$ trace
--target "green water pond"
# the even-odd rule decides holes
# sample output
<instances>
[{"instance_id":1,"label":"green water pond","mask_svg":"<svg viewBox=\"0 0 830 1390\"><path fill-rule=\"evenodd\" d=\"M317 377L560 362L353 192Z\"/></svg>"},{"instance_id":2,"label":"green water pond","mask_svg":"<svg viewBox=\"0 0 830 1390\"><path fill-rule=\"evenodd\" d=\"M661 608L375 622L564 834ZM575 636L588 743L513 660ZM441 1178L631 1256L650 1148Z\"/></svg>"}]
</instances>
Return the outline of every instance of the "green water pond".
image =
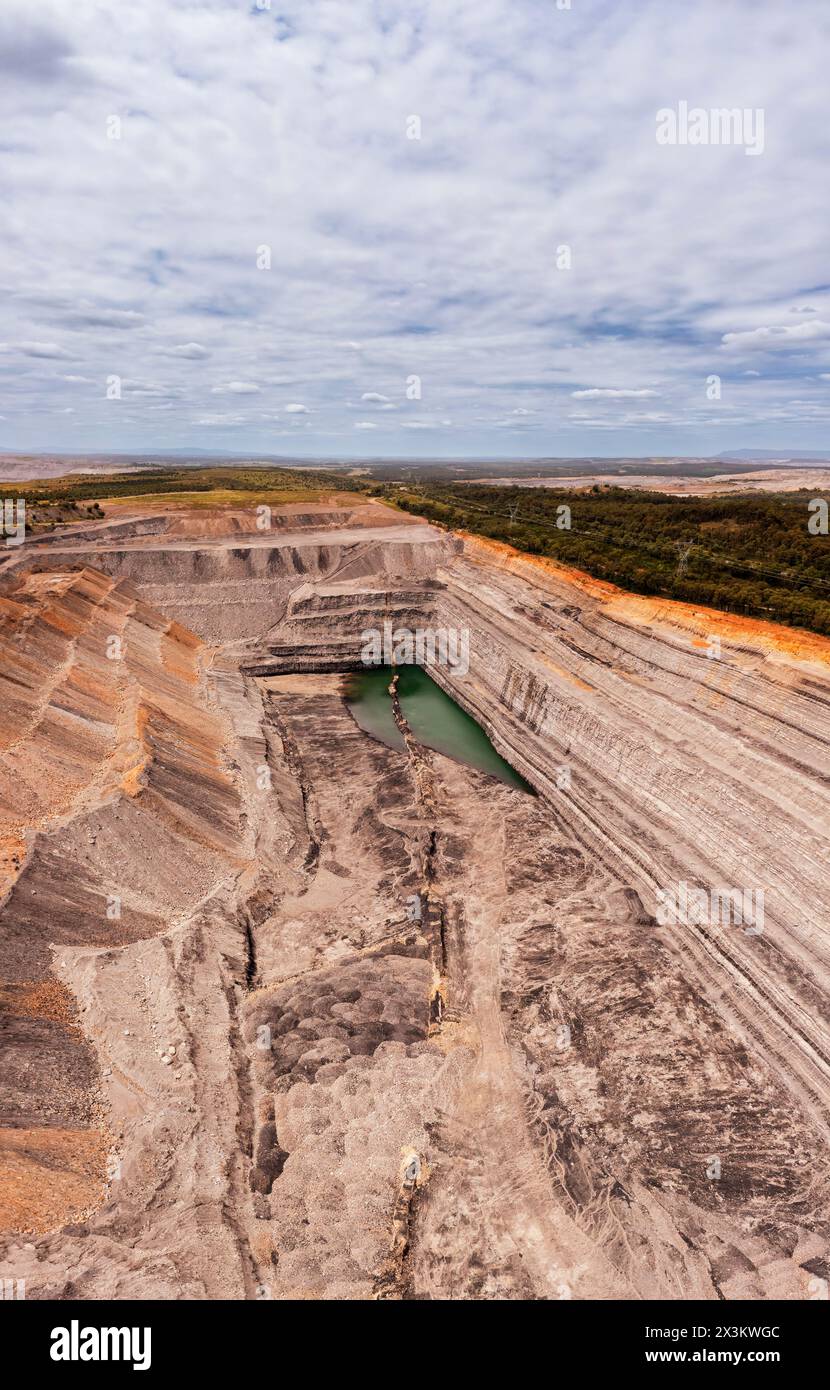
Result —
<instances>
[{"instance_id":1,"label":"green water pond","mask_svg":"<svg viewBox=\"0 0 830 1390\"><path fill-rule=\"evenodd\" d=\"M395 723L388 688L395 670L399 676L398 692L402 711L414 736L427 747L497 778L506 784L532 794L534 790L498 753L481 727L431 679L426 670L416 665L405 665L394 668L387 666L368 667L347 677L345 698L354 719L365 732L393 748L404 749L403 738Z\"/></svg>"}]
</instances>

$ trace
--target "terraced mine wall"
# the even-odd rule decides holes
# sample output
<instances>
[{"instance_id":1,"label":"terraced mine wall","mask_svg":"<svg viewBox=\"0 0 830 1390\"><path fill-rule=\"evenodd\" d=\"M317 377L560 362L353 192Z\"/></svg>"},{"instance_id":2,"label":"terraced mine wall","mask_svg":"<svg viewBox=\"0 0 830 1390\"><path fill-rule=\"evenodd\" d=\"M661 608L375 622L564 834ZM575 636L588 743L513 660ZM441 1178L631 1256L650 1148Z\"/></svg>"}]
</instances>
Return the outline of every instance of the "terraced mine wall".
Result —
<instances>
[{"instance_id":1,"label":"terraced mine wall","mask_svg":"<svg viewBox=\"0 0 830 1390\"><path fill-rule=\"evenodd\" d=\"M0 995L4 1016L0 1152L6 1220L37 1228L62 1215L79 1217L100 1203L106 1191L113 1137L106 1129L98 1051L64 971L69 957L117 956L132 944L160 937L175 920L186 920L248 854L238 792L222 761L223 726L206 704L201 644L195 636L148 606L130 585L85 568L68 574L18 573L0 600L0 708L3 714L0 783L3 889L0 941ZM119 1047L129 1053L135 1018L127 1008L128 1027Z\"/></svg>"},{"instance_id":2,"label":"terraced mine wall","mask_svg":"<svg viewBox=\"0 0 830 1390\"><path fill-rule=\"evenodd\" d=\"M454 583L439 611L440 623L470 628L472 680L460 681L440 667L435 677L484 726L498 750L554 805L587 849L638 892L650 916L658 911L660 890L681 882L713 888L748 888L765 894L762 930L676 925L677 948L719 996L728 987L730 1003L755 1041L825 1125L830 1117L830 1013L824 991L830 948L821 886L826 874L830 804L822 754L830 738L828 691L811 673L769 660L752 647L719 640L713 658L704 614L695 629L624 625L592 601L575 606L567 586L550 582L546 599L529 589L523 575L507 577L495 602L486 604L489 557L469 548L470 560L454 568Z\"/></svg>"},{"instance_id":3,"label":"terraced mine wall","mask_svg":"<svg viewBox=\"0 0 830 1390\"><path fill-rule=\"evenodd\" d=\"M822 890L827 864L830 797L821 759L830 739L830 707L826 686L802 666L780 661L751 642L739 644L709 632L705 612L691 628L664 621L653 628L619 620L596 599L519 561L496 572L486 547L467 541L463 554L438 570L439 581L402 604L400 591L309 592L296 611L290 602L278 644L244 659L250 673L352 669L361 662L361 631L391 621L395 626L454 629L470 635L470 673L462 678L440 664L430 670L437 683L483 726L497 750L551 803L581 845L637 894L645 921L653 924L664 891L679 883L764 894L763 930L677 923L677 946L705 987L728 1002L757 1046L826 1126L830 1125L830 1011L824 989L830 950Z\"/></svg>"},{"instance_id":4,"label":"terraced mine wall","mask_svg":"<svg viewBox=\"0 0 830 1390\"><path fill-rule=\"evenodd\" d=\"M291 515L291 531L275 524L268 536L210 539L201 542L189 535L179 539L176 533L122 547L111 544L109 529L98 533L92 555L87 533L73 539L72 544L44 543L17 561L22 565L63 571L92 562L101 573L133 582L146 602L162 610L209 642L224 643L257 639L282 622L290 595L297 586L309 581L329 583L382 580L384 586L398 578L403 583L433 577L438 564L460 544L430 528L403 526L396 528L327 527L309 541L297 527L308 517Z\"/></svg>"}]
</instances>

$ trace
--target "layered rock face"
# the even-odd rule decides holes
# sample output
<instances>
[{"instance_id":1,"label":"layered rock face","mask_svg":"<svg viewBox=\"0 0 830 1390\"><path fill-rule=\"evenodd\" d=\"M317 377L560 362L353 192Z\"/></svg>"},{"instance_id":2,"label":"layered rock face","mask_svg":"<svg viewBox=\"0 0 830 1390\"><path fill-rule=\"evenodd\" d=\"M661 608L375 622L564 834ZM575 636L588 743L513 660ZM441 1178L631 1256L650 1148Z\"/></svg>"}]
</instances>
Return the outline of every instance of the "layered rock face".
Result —
<instances>
[{"instance_id":1,"label":"layered rock face","mask_svg":"<svg viewBox=\"0 0 830 1390\"><path fill-rule=\"evenodd\" d=\"M2 965L16 1071L2 1116L7 1171L28 1163L67 1176L49 1210L13 1205L0 1270L54 1296L397 1298L820 1298L830 1272L828 921L821 894L830 833L825 751L830 730L830 644L816 637L627 595L492 544L446 535L371 506L366 512L287 511L262 538L252 517L138 518L116 535L98 526L94 573L86 534L14 558L3 585L6 892ZM360 665L364 632L385 627L464 632L470 671L438 665L430 671L538 792L534 797L421 747L402 720L403 752L368 739L350 718L340 673ZM64 1060L47 1086L45 1056Z\"/></svg>"},{"instance_id":2,"label":"layered rock face","mask_svg":"<svg viewBox=\"0 0 830 1390\"><path fill-rule=\"evenodd\" d=\"M221 878L245 860L240 801L223 759L223 729L215 713L207 708L199 639L145 604L131 586L86 569L72 574L19 574L1 599L0 706L3 715L0 772L4 889L0 951L0 987L4 1009L0 1146L4 1221L36 1229L99 1204L108 1180L107 1155L114 1146L101 1096L99 1061L64 974L71 960L106 958L110 952L165 932L213 891Z\"/></svg>"},{"instance_id":3,"label":"layered rock face","mask_svg":"<svg viewBox=\"0 0 830 1390\"><path fill-rule=\"evenodd\" d=\"M29 543L24 554L10 554L4 562L7 569L31 564L33 554L39 567L63 570L93 560L97 569L113 577L129 579L137 585L145 600L211 642L226 644L261 638L279 627L294 588L310 580L324 583L357 582L379 575L385 585L398 576L403 583L432 575L441 557L457 547L439 531L375 504L344 505L338 508L309 504L277 509L213 512L178 511L70 529Z\"/></svg>"},{"instance_id":4,"label":"layered rock face","mask_svg":"<svg viewBox=\"0 0 830 1390\"><path fill-rule=\"evenodd\" d=\"M240 658L244 670L250 674L273 674L279 671L344 671L361 669L373 634L379 633L382 647L383 635L400 630L412 630L434 620L441 584L430 578L395 587L358 587L354 581L336 584L306 583L293 590L288 599L282 622L260 642L249 643Z\"/></svg>"},{"instance_id":5,"label":"layered rock face","mask_svg":"<svg viewBox=\"0 0 830 1390\"><path fill-rule=\"evenodd\" d=\"M472 675L463 682L434 673L484 725L514 763L552 802L579 839L656 915L681 883L738 895L750 913L736 925L675 921L663 925L689 972L740 1016L753 1045L806 1102L817 1124L830 1125L830 1012L826 992L830 937L822 890L830 849L830 802L824 753L830 732L827 644L804 635L804 660L793 659L773 630L714 614L590 592L575 596L572 585L524 561L501 556L498 588L492 584L493 553L472 541L455 567L440 622L470 628ZM763 906L757 922L752 904Z\"/></svg>"}]
</instances>

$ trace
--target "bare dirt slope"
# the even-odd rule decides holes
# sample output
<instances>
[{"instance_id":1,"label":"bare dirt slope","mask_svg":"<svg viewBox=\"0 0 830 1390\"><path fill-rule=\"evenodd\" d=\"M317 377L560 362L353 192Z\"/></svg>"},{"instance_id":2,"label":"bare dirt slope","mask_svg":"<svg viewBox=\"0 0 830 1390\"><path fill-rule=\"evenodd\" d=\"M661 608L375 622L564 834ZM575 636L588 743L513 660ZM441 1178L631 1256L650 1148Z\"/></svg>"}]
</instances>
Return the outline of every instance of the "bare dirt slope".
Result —
<instances>
[{"instance_id":1,"label":"bare dirt slope","mask_svg":"<svg viewBox=\"0 0 830 1390\"><path fill-rule=\"evenodd\" d=\"M0 955L5 1058L0 1116L0 1275L27 1279L27 1297L301 1298L803 1298L820 1296L829 1250L827 923L821 889L827 866L830 645L819 639L618 594L606 586L373 509L370 515L291 514L262 537L240 520L133 517L15 555L2 581L3 663L0 673L4 879ZM390 749L360 732L343 701L342 672L359 661L362 629L389 620L463 627L470 639L470 673L434 672L536 789L535 797L422 748L398 711L405 749ZM765 888L764 931L657 923L658 890L679 881Z\"/></svg>"},{"instance_id":2,"label":"bare dirt slope","mask_svg":"<svg viewBox=\"0 0 830 1390\"><path fill-rule=\"evenodd\" d=\"M586 474L555 478L541 476L535 478L495 477L476 479L476 483L486 483L494 485L582 490L597 486L612 486L656 492L685 497L701 497L750 492L782 492L808 488L820 493L830 484L830 466L819 467L772 467L734 473L726 471L708 477L676 473L656 474L628 472Z\"/></svg>"}]
</instances>

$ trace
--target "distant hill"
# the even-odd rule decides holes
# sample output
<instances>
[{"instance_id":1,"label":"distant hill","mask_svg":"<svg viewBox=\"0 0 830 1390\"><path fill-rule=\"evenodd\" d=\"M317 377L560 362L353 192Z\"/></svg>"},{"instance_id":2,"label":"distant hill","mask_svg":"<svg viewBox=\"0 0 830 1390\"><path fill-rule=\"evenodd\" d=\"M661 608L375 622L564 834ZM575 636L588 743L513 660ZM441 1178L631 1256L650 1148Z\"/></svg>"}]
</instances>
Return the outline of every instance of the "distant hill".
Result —
<instances>
[{"instance_id":1,"label":"distant hill","mask_svg":"<svg viewBox=\"0 0 830 1390\"><path fill-rule=\"evenodd\" d=\"M783 466L796 461L800 463L806 460L819 464L826 463L830 466L830 449L825 453L815 450L780 450L742 449L720 453L714 457L719 460L726 461L733 460L775 462Z\"/></svg>"}]
</instances>

